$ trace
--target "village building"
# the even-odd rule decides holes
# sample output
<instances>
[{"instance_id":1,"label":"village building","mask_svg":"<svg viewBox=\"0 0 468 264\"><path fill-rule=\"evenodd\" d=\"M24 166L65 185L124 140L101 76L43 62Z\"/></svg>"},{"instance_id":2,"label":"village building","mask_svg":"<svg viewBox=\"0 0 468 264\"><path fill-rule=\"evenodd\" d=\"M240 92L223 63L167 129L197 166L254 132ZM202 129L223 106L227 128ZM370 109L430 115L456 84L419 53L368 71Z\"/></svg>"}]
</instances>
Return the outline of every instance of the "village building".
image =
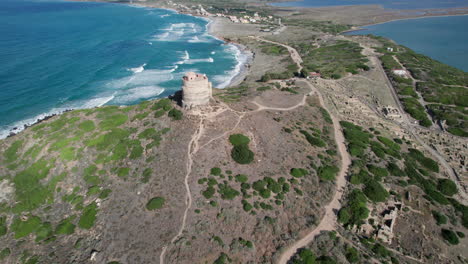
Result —
<instances>
[{"instance_id":1,"label":"village building","mask_svg":"<svg viewBox=\"0 0 468 264\"><path fill-rule=\"evenodd\" d=\"M241 21L235 16L229 16L229 19L232 20L230 21L234 23L238 23Z\"/></svg>"},{"instance_id":2,"label":"village building","mask_svg":"<svg viewBox=\"0 0 468 264\"><path fill-rule=\"evenodd\" d=\"M315 72L309 72L309 76L308 74L307 79L317 79L321 77L321 73Z\"/></svg>"},{"instance_id":3,"label":"village building","mask_svg":"<svg viewBox=\"0 0 468 264\"><path fill-rule=\"evenodd\" d=\"M209 101L212 96L212 85L209 81L207 76L203 74L199 74L192 72L187 72L183 78L183 85L182 89L183 95L182 106L185 108L191 108L197 106L204 105L208 105Z\"/></svg>"}]
</instances>

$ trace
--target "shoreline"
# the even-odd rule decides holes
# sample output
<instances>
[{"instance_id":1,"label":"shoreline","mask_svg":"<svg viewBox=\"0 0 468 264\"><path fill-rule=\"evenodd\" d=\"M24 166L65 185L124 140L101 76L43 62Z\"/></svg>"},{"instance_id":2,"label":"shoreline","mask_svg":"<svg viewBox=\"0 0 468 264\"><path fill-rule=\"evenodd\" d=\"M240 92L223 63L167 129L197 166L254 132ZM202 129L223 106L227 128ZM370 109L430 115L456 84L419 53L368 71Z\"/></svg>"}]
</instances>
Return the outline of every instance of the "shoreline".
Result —
<instances>
[{"instance_id":1,"label":"shoreline","mask_svg":"<svg viewBox=\"0 0 468 264\"><path fill-rule=\"evenodd\" d=\"M454 15L435 15L415 17L404 18L394 19L383 22L373 23L359 26L358 29L344 31L339 34L350 32L362 30L366 30L364 27L370 26L383 24L392 22L408 20L425 19L433 18L448 17L468 16L468 14L458 14Z\"/></svg>"},{"instance_id":2,"label":"shoreline","mask_svg":"<svg viewBox=\"0 0 468 264\"><path fill-rule=\"evenodd\" d=\"M206 29L206 33L210 36L224 43L224 45L231 45L235 51L233 54L237 63L232 70L235 74L229 77L229 79L224 83L219 84L223 87L215 89L223 89L238 85L243 82L249 72L249 66L253 59L253 52L246 47L238 43L224 39L224 38L214 33L214 27L222 27L222 23L220 23L216 20L208 17L199 16L192 14L181 13L178 10L165 7L150 6L139 3L129 4L131 3L108 3L111 4L121 4L136 7L146 8L161 9L183 15L195 17L207 21ZM106 105L101 105L99 106L95 106L88 108L82 108L78 107L74 108L68 108L56 111L50 110L36 116L16 121L8 125L5 125L5 129L0 130L0 140L8 138L17 135L28 128L54 117L75 110L99 108ZM102 3L106 1L68 0L70 2L91 2ZM142 101L157 100L165 97L156 97L156 98L144 100ZM116 105L120 107L126 105Z\"/></svg>"},{"instance_id":3,"label":"shoreline","mask_svg":"<svg viewBox=\"0 0 468 264\"><path fill-rule=\"evenodd\" d=\"M217 89L224 89L230 87L239 85L246 77L248 75L249 69L248 65L252 64L253 56L253 52L243 45L239 43L229 40L224 39L223 37L216 34L215 27L223 28L223 24L219 22L219 20L206 17L197 16L195 15L191 15L209 21L206 26L206 30L209 35L223 42L227 45L231 45L239 52L235 56L238 63L234 68L237 69L237 73L233 76L230 79L224 87ZM240 56L244 56L244 61Z\"/></svg>"}]
</instances>

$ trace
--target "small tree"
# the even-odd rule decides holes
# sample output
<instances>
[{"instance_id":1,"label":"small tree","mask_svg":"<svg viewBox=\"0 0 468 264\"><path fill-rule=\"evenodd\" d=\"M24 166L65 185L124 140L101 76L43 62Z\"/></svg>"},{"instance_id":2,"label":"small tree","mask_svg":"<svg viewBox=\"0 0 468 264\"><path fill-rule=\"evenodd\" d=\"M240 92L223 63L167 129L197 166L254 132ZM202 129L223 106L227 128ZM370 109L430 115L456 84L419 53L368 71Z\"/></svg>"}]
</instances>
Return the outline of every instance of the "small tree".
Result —
<instances>
[{"instance_id":1,"label":"small tree","mask_svg":"<svg viewBox=\"0 0 468 264\"><path fill-rule=\"evenodd\" d=\"M443 238L449 243L452 245L456 245L459 244L459 240L456 234L451 230L446 229L442 229L441 233Z\"/></svg>"},{"instance_id":2,"label":"small tree","mask_svg":"<svg viewBox=\"0 0 468 264\"><path fill-rule=\"evenodd\" d=\"M183 113L177 109L175 108L172 109L168 112L168 116L174 120L181 120L183 116Z\"/></svg>"}]
</instances>

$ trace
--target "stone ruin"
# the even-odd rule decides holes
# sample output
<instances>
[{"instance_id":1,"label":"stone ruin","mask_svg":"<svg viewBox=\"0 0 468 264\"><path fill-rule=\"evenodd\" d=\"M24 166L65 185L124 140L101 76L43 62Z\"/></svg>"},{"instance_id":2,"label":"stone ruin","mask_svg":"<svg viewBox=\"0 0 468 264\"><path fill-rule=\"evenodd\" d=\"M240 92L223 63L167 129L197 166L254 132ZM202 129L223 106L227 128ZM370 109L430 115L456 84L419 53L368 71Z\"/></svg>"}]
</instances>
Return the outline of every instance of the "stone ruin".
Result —
<instances>
[{"instance_id":1,"label":"stone ruin","mask_svg":"<svg viewBox=\"0 0 468 264\"><path fill-rule=\"evenodd\" d=\"M182 86L183 93L182 106L185 108L190 109L190 108L202 105L208 105L209 101L212 96L212 85L209 81L206 75L202 74L198 74L193 72L187 72L183 78L183 88Z\"/></svg>"},{"instance_id":2,"label":"stone ruin","mask_svg":"<svg viewBox=\"0 0 468 264\"><path fill-rule=\"evenodd\" d=\"M379 205L373 210L378 214L368 218L368 222L358 227L354 227L354 231L355 231L367 237L371 237L379 240L390 245L394 237L394 228L399 212L402 208L402 203L394 201L388 201L383 205Z\"/></svg>"},{"instance_id":3,"label":"stone ruin","mask_svg":"<svg viewBox=\"0 0 468 264\"><path fill-rule=\"evenodd\" d=\"M381 109L383 110L381 110L385 117L391 120L395 120L397 121L402 119L402 117L400 113L397 108L390 106L386 106Z\"/></svg>"}]
</instances>

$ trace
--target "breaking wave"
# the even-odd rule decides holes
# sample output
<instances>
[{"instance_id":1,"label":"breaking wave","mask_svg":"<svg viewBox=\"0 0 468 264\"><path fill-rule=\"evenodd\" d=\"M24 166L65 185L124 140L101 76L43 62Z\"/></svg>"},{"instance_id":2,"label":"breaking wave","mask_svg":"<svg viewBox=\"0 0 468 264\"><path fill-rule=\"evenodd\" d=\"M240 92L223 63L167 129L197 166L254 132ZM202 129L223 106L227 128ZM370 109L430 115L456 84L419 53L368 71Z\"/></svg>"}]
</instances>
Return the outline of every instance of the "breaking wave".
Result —
<instances>
[{"instance_id":1,"label":"breaking wave","mask_svg":"<svg viewBox=\"0 0 468 264\"><path fill-rule=\"evenodd\" d=\"M248 60L248 55L242 52L240 48L235 45L229 45L229 51L235 56L237 63L231 70L225 71L223 75L217 75L213 77L213 81L216 85L215 84L216 88L225 88L230 85L237 76L241 73L243 69L242 68Z\"/></svg>"},{"instance_id":2,"label":"breaking wave","mask_svg":"<svg viewBox=\"0 0 468 264\"><path fill-rule=\"evenodd\" d=\"M164 96L180 89L182 75L189 71L205 73L218 88L225 88L241 70L242 56L239 50L230 45L226 45L206 32L207 23L195 18L175 13L132 6L144 10L145 17L139 13L126 20L127 9L122 14L123 21L129 21L116 31L96 30L90 43L72 42L83 46L73 47L77 52L72 54L76 65L70 65L69 69L50 73L50 78L39 84L34 83L25 85L21 92L25 93L27 87L32 91L42 89L44 96L50 103L41 105L44 101L28 99L43 98L33 94L26 100L15 102L19 107L32 106L33 110L30 116L27 109L23 112L6 108L0 114L15 115L8 121L0 122L0 140L13 133L17 133L34 124L51 116L63 113L69 110L91 108L106 105L128 105L144 100ZM109 43L119 48L111 52L103 45L94 50L93 56L81 56L83 49L97 43ZM33 57L36 55L23 53L39 61L42 59L41 68L48 63L54 63L53 58ZM47 43L59 52L70 47L57 43ZM142 19L140 30L136 30L131 24L136 19ZM19 73L8 85L15 83L22 85ZM108 13L103 13L103 17L109 17ZM233 56L239 61L233 63ZM0 88L0 98L4 96ZM86 22L86 18L77 18ZM48 69L59 68L48 66ZM31 68L35 73L39 70ZM79 11L76 16L82 16Z\"/></svg>"},{"instance_id":3,"label":"breaking wave","mask_svg":"<svg viewBox=\"0 0 468 264\"><path fill-rule=\"evenodd\" d=\"M128 104L137 101L137 100L148 99L156 97L163 93L165 89L158 86L152 85L148 86L145 86L137 87L122 91L116 94L115 99L112 101L115 103L124 104Z\"/></svg>"},{"instance_id":4,"label":"breaking wave","mask_svg":"<svg viewBox=\"0 0 468 264\"><path fill-rule=\"evenodd\" d=\"M143 68L147 65L146 63L140 66L135 68L130 68L126 70L133 72L134 73L138 73L143 72L145 68Z\"/></svg>"},{"instance_id":5,"label":"breaking wave","mask_svg":"<svg viewBox=\"0 0 468 264\"><path fill-rule=\"evenodd\" d=\"M157 41L175 42L178 41L188 41L192 38L194 38L194 36L190 36L200 31L200 29L196 24L192 23L173 23L175 24L171 24L168 28L161 29L162 32L158 34L154 35L152 40Z\"/></svg>"}]
</instances>

